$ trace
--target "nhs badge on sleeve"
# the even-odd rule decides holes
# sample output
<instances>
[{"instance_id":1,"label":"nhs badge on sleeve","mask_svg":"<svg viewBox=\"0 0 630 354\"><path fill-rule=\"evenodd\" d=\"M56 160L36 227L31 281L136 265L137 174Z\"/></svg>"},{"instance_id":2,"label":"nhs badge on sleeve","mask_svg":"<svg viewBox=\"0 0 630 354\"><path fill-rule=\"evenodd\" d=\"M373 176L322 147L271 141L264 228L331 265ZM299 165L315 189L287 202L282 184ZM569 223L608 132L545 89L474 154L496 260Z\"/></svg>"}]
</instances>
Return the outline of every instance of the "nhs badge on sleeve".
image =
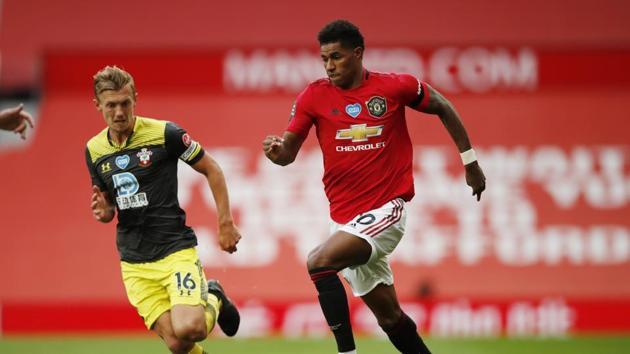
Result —
<instances>
[{"instance_id":1,"label":"nhs badge on sleeve","mask_svg":"<svg viewBox=\"0 0 630 354\"><path fill-rule=\"evenodd\" d=\"M116 156L115 162L116 166L121 169L125 169L128 165L130 161L130 157L127 155Z\"/></svg>"},{"instance_id":2,"label":"nhs badge on sleeve","mask_svg":"<svg viewBox=\"0 0 630 354\"><path fill-rule=\"evenodd\" d=\"M355 118L357 118L359 114L360 114L362 109L360 104L359 103L356 103L352 104L348 104L345 108L346 113L352 117Z\"/></svg>"}]
</instances>

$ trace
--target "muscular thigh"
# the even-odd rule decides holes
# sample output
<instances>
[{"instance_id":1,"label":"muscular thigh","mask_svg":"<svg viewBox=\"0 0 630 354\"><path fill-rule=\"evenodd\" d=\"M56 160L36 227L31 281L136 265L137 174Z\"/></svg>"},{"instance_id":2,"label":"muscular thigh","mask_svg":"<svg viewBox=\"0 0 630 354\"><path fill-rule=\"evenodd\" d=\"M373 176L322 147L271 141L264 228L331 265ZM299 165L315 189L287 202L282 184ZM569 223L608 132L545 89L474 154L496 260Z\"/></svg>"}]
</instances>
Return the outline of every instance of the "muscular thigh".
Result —
<instances>
[{"instance_id":1,"label":"muscular thigh","mask_svg":"<svg viewBox=\"0 0 630 354\"><path fill-rule=\"evenodd\" d=\"M176 305L188 305L192 307L197 306L201 307L205 306L207 299L207 287L204 274L194 249L187 249L175 253L161 260L149 263L133 264L122 262L123 279L129 299L145 322L146 327L151 329L161 315L170 310Z\"/></svg>"},{"instance_id":2,"label":"muscular thigh","mask_svg":"<svg viewBox=\"0 0 630 354\"><path fill-rule=\"evenodd\" d=\"M184 327L192 325L196 323L205 325L205 311L204 306L200 305L173 305L170 312L171 320L174 329L180 329Z\"/></svg>"},{"instance_id":3,"label":"muscular thigh","mask_svg":"<svg viewBox=\"0 0 630 354\"><path fill-rule=\"evenodd\" d=\"M172 325L171 318L171 312L167 311L160 315L158 319L157 319L152 327L152 331L153 331L157 334L166 342L174 341L178 340L175 335Z\"/></svg>"},{"instance_id":4,"label":"muscular thigh","mask_svg":"<svg viewBox=\"0 0 630 354\"><path fill-rule=\"evenodd\" d=\"M323 243L314 249L309 255L308 265L309 269L314 269L324 267L330 267L339 270L350 266L362 264L369 260L372 250L371 245L366 241L356 236L344 231L336 231Z\"/></svg>"}]
</instances>

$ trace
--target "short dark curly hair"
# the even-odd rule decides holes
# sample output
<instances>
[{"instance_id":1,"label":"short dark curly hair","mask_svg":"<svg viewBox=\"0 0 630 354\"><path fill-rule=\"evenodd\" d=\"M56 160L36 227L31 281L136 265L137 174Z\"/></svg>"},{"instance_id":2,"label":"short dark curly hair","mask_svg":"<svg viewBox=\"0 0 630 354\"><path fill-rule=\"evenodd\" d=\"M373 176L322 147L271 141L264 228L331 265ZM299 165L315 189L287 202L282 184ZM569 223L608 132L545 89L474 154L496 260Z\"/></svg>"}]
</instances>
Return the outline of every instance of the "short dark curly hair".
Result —
<instances>
[{"instance_id":1,"label":"short dark curly hair","mask_svg":"<svg viewBox=\"0 0 630 354\"><path fill-rule=\"evenodd\" d=\"M341 20L336 20L329 23L322 28L318 34L318 38L320 45L338 42L345 48L352 49L358 47L364 48L364 39L358 27L346 20L339 19Z\"/></svg>"}]
</instances>

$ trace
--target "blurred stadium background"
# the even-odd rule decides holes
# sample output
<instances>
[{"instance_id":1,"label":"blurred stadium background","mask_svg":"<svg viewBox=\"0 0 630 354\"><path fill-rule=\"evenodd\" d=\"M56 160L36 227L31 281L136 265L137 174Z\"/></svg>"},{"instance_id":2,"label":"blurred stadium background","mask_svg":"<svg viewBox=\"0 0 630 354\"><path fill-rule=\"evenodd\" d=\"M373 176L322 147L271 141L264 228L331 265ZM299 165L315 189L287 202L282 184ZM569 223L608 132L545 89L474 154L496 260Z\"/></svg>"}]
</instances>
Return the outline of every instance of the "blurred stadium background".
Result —
<instances>
[{"instance_id":1,"label":"blurred stadium background","mask_svg":"<svg viewBox=\"0 0 630 354\"><path fill-rule=\"evenodd\" d=\"M576 1L527 0L429 1L414 0L321 2L269 1L168 1L0 0L0 109L23 102L35 116L36 126L25 142L8 132L0 132L0 352L60 353L167 352L155 337L147 337L141 321L125 298L115 249L114 224L95 223L89 210L90 184L84 161L84 143L105 125L93 104L92 75L105 65L118 64L134 75L139 93L137 114L179 122L219 160L227 175L235 214L244 237L236 255L223 254L215 244L215 214L208 188L193 170L183 166L179 173L180 200L199 239L199 250L208 276L221 279L244 313L240 340L211 339L204 344L212 352L303 353L335 351L304 266L306 253L327 236L327 204L321 187L321 159L313 132L296 163L283 169L267 162L259 146L264 135L283 132L294 97L310 80L323 76L315 33L329 20L345 17L358 25L366 38L366 67L373 70L415 73L448 96L463 117L488 179L488 189L478 205L465 185L459 156L438 120L410 111L407 121L415 147L417 197L409 204L408 232L393 257L397 288L406 311L415 318L437 353L455 352L468 353L630 353L630 113L630 3L624 0ZM362 353L392 352L368 310L353 298L351 307L354 326L362 335Z\"/></svg>"}]
</instances>

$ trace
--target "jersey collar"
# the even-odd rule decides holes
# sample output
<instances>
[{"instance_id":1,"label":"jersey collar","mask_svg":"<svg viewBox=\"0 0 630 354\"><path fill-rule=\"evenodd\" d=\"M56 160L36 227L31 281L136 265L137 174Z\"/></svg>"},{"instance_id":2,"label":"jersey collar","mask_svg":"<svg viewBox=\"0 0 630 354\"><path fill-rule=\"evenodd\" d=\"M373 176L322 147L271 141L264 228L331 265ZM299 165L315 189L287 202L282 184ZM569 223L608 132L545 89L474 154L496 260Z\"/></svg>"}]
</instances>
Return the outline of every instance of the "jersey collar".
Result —
<instances>
[{"instance_id":1,"label":"jersey collar","mask_svg":"<svg viewBox=\"0 0 630 354\"><path fill-rule=\"evenodd\" d=\"M135 120L134 125L132 131L123 144L119 145L111 139L110 134L110 130L108 127L107 132L107 138L109 145L119 150L121 150L127 147L131 141L135 131L136 131L139 121L138 116L135 116Z\"/></svg>"},{"instance_id":2,"label":"jersey collar","mask_svg":"<svg viewBox=\"0 0 630 354\"><path fill-rule=\"evenodd\" d=\"M363 87L368 80L370 75L370 73L367 69L363 68L363 72L362 79L361 83L356 87L351 89L343 89L334 85L330 80L331 79L328 79L330 84L335 88L340 91L344 91L344 92L357 90Z\"/></svg>"}]
</instances>

